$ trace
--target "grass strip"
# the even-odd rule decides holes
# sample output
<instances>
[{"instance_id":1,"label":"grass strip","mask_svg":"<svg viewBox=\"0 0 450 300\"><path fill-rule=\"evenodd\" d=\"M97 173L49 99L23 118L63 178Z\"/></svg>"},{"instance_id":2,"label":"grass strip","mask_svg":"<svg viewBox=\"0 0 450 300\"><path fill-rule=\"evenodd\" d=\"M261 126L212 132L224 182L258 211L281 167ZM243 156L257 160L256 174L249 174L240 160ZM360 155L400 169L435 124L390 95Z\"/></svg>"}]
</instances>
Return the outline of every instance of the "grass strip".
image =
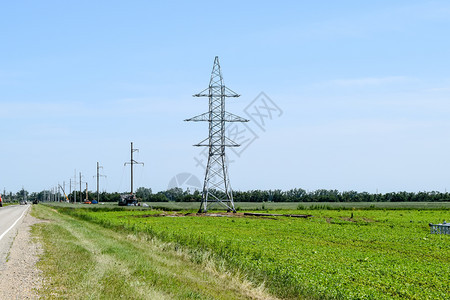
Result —
<instances>
[{"instance_id":1,"label":"grass strip","mask_svg":"<svg viewBox=\"0 0 450 300\"><path fill-rule=\"evenodd\" d=\"M213 266L206 264L200 265L193 262L185 252L172 250L172 246L150 238L146 235L136 235L118 230L113 230L60 213L48 206L38 205L33 207L33 216L50 221L33 226L33 233L43 244L44 254L37 266L43 271L46 279L44 286L40 292L43 298L98 299L266 299L273 298L260 288L254 288L241 276L235 276L221 272Z\"/></svg>"}]
</instances>

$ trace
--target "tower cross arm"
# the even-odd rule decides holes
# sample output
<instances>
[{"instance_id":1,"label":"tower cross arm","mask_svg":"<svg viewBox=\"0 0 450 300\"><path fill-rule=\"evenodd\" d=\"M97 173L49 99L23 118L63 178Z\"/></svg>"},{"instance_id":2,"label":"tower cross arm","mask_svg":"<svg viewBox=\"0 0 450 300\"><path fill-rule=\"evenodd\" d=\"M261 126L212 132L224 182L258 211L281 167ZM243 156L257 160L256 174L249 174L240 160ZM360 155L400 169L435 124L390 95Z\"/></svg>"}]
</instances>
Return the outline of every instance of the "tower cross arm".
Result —
<instances>
[{"instance_id":1,"label":"tower cross arm","mask_svg":"<svg viewBox=\"0 0 450 300\"><path fill-rule=\"evenodd\" d=\"M200 115L184 120L185 121L192 121L196 122L201 121L222 121L222 118L214 119L216 118L211 119L211 112L207 112ZM250 121L241 117L228 112L225 112L225 117L224 115L223 121L230 122L247 122Z\"/></svg>"},{"instance_id":2,"label":"tower cross arm","mask_svg":"<svg viewBox=\"0 0 450 300\"><path fill-rule=\"evenodd\" d=\"M239 97L241 96L232 90L225 86L224 85L225 95L227 97Z\"/></svg>"},{"instance_id":3,"label":"tower cross arm","mask_svg":"<svg viewBox=\"0 0 450 300\"><path fill-rule=\"evenodd\" d=\"M138 162L134 160L130 161L132 162L126 162L125 161L124 166L130 164L140 164L144 165L144 163L142 162Z\"/></svg>"},{"instance_id":4,"label":"tower cross arm","mask_svg":"<svg viewBox=\"0 0 450 300\"><path fill-rule=\"evenodd\" d=\"M193 118L186 119L183 121L209 121L209 114L211 113L207 112L205 113L204 113L200 115L192 117Z\"/></svg>"},{"instance_id":5,"label":"tower cross arm","mask_svg":"<svg viewBox=\"0 0 450 300\"><path fill-rule=\"evenodd\" d=\"M223 86L223 90L225 92L222 92L219 94L212 93L211 90L214 88L211 86L198 93L193 95L193 97L210 97L215 96L234 97L238 97L242 96L236 93L232 90L227 87ZM218 88L222 88L221 86L218 86Z\"/></svg>"},{"instance_id":6,"label":"tower cross arm","mask_svg":"<svg viewBox=\"0 0 450 300\"><path fill-rule=\"evenodd\" d=\"M233 114L228 112L225 112L225 121L230 122L249 122L249 120Z\"/></svg>"},{"instance_id":7,"label":"tower cross arm","mask_svg":"<svg viewBox=\"0 0 450 300\"><path fill-rule=\"evenodd\" d=\"M209 137L194 145L193 146L199 147L204 146L208 146L206 147L213 146L217 146L234 147L238 147L241 145L239 144L238 144L227 137L225 137L226 142L224 144L220 143L219 144L211 143L209 141Z\"/></svg>"}]
</instances>

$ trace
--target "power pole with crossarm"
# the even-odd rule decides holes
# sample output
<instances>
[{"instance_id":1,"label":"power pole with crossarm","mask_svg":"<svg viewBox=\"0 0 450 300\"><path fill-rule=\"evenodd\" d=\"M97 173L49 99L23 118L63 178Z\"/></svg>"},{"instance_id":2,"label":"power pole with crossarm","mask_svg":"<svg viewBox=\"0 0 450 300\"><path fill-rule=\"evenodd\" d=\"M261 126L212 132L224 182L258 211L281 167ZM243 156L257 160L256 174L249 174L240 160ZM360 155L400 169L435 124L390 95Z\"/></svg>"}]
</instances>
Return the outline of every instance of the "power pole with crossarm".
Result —
<instances>
[{"instance_id":1,"label":"power pole with crossarm","mask_svg":"<svg viewBox=\"0 0 450 300\"><path fill-rule=\"evenodd\" d=\"M139 152L139 149L133 149L133 142L131 142L131 157L130 162L123 163L125 164L124 165L130 164L131 166L131 194L133 194L133 165L136 164L140 164L144 165L144 163L135 161L133 158L133 153L135 152Z\"/></svg>"},{"instance_id":2,"label":"power pole with crossarm","mask_svg":"<svg viewBox=\"0 0 450 300\"><path fill-rule=\"evenodd\" d=\"M100 203L99 198L99 178L102 177L106 177L106 175L100 175L99 172L100 168L103 169L103 166L101 166L100 167L99 162L97 162L97 176L96 174L97 182L97 203Z\"/></svg>"}]
</instances>

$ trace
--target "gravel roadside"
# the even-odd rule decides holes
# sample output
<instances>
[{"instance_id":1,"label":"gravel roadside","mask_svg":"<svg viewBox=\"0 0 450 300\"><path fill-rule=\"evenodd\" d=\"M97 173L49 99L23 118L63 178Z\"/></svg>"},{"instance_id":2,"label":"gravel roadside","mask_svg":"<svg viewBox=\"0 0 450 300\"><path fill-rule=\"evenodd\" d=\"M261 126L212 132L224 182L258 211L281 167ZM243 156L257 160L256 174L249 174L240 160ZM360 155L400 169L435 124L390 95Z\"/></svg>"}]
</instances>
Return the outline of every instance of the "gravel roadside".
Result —
<instances>
[{"instance_id":1,"label":"gravel roadside","mask_svg":"<svg viewBox=\"0 0 450 300\"><path fill-rule=\"evenodd\" d=\"M12 244L6 264L0 271L0 299L39 299L38 290L43 285L43 277L41 271L37 269L36 265L43 250L37 241L33 240L30 233L30 229L32 225L42 222L30 215L31 208L26 214L21 224L19 225L17 234Z\"/></svg>"}]
</instances>

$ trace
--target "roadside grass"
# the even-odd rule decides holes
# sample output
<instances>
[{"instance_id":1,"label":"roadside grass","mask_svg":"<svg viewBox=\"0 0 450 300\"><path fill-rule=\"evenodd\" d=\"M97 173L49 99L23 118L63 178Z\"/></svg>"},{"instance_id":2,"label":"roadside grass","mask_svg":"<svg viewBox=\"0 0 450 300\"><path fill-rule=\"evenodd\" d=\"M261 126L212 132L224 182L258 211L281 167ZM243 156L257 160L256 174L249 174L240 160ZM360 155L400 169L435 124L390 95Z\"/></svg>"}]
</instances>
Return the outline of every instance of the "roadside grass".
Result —
<instances>
[{"instance_id":1,"label":"roadside grass","mask_svg":"<svg viewBox=\"0 0 450 300\"><path fill-rule=\"evenodd\" d=\"M32 234L42 242L44 253L38 265L43 272L46 281L40 293L43 298L98 299L260 299L274 299L260 287L255 287L240 273L227 273L225 269L213 261L204 252L204 258L200 263L196 263L189 253L180 248L175 251L172 244L162 242L142 233L133 234L124 230L113 230L59 213L51 207L43 205L34 205L32 213L35 217L49 221L33 226Z\"/></svg>"}]
</instances>

